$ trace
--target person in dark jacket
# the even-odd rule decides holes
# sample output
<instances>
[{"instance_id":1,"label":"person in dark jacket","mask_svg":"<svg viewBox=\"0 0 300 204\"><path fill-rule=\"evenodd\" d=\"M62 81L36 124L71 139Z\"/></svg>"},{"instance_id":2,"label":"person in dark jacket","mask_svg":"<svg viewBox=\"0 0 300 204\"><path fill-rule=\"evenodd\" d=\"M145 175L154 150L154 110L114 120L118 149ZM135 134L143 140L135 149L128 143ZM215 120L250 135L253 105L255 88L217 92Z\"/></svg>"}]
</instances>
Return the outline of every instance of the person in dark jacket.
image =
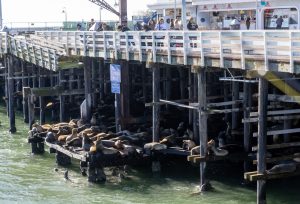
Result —
<instances>
[{"instance_id":1,"label":"person in dark jacket","mask_svg":"<svg viewBox=\"0 0 300 204\"><path fill-rule=\"evenodd\" d=\"M191 17L187 25L187 29L190 30L197 30L198 28L198 26L195 21L193 17Z\"/></svg>"},{"instance_id":2,"label":"person in dark jacket","mask_svg":"<svg viewBox=\"0 0 300 204\"><path fill-rule=\"evenodd\" d=\"M277 29L281 29L282 27L283 19L281 15L276 21L277 28L276 26Z\"/></svg>"}]
</instances>

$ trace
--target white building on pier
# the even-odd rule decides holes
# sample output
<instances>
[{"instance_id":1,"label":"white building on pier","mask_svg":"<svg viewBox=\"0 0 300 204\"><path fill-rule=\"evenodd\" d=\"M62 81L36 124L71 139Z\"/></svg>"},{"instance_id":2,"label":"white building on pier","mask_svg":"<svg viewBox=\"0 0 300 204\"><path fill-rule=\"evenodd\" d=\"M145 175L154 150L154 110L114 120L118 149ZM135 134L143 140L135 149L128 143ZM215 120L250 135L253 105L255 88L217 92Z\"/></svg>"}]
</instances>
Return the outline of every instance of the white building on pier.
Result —
<instances>
[{"instance_id":1,"label":"white building on pier","mask_svg":"<svg viewBox=\"0 0 300 204\"><path fill-rule=\"evenodd\" d=\"M246 30L246 19L250 17L250 29L276 29L276 21L281 15L283 19L282 29L299 29L299 25L300 17L299 12L300 4L300 0L234 0L186 0L186 16L188 20L191 17L196 18L200 29L207 30L207 29L222 30L230 29L230 22L235 18L240 21L240 30ZM181 18L182 0L157 0L155 3L147 5L150 10L156 10L160 16L171 18Z\"/></svg>"}]
</instances>

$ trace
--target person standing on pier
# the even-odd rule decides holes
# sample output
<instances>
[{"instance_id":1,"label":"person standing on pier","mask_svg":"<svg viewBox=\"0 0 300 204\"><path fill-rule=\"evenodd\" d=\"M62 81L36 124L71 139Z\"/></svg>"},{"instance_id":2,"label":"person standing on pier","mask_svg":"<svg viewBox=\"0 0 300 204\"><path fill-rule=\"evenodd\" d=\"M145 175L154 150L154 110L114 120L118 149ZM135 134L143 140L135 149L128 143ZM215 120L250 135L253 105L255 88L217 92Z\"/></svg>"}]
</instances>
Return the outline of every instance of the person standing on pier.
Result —
<instances>
[{"instance_id":1,"label":"person standing on pier","mask_svg":"<svg viewBox=\"0 0 300 204\"><path fill-rule=\"evenodd\" d=\"M167 30L165 23L164 25L164 20L165 19L161 18L158 23L159 24L156 24L155 30Z\"/></svg>"},{"instance_id":2,"label":"person standing on pier","mask_svg":"<svg viewBox=\"0 0 300 204\"><path fill-rule=\"evenodd\" d=\"M193 17L191 17L187 25L188 30L197 30L198 28L198 26L195 21Z\"/></svg>"},{"instance_id":3,"label":"person standing on pier","mask_svg":"<svg viewBox=\"0 0 300 204\"><path fill-rule=\"evenodd\" d=\"M248 31L250 29L251 21L250 17L247 17L246 22L246 27Z\"/></svg>"},{"instance_id":4,"label":"person standing on pier","mask_svg":"<svg viewBox=\"0 0 300 204\"><path fill-rule=\"evenodd\" d=\"M282 27L283 19L281 15L276 21L276 25L277 25L276 29L281 29Z\"/></svg>"}]
</instances>

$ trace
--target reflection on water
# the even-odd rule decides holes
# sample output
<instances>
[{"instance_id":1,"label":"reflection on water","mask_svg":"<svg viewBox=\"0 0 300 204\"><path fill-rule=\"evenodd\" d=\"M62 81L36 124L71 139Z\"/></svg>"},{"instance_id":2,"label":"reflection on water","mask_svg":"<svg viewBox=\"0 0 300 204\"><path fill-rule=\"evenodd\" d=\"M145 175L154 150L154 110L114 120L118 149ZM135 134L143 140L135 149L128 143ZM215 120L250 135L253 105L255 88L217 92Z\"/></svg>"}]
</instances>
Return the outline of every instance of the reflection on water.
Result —
<instances>
[{"instance_id":1,"label":"reflection on water","mask_svg":"<svg viewBox=\"0 0 300 204\"><path fill-rule=\"evenodd\" d=\"M109 176L107 183L101 185L88 183L85 177L80 174L78 161L74 161L72 166L69 169L69 176L71 181L64 180L63 172L65 168L56 166L54 156L47 153L40 156L30 154L30 147L27 141L27 125L22 122L22 118L17 114L16 121L18 131L15 135L11 135L7 132L8 128L8 121L3 107L0 107L0 190L0 203L31 203L40 203L63 204L70 203L74 204L81 203L118 203L122 204L137 203L172 203L176 204L189 203L189 204L196 203L214 204L219 203L226 204L249 203L256 203L256 191L254 187L244 187L240 185L242 174L235 171L236 167L229 168L230 165L226 165L226 170L223 165L210 166L211 180L212 184L215 188L214 192L210 192L203 195L192 195L197 189L199 177L197 172L198 168L189 166L179 166L172 165L164 167L162 175L154 177L150 172L150 168L132 169L129 178L125 179L121 181L115 177ZM300 196L298 192L300 179L298 178L268 182L268 203L276 204L277 203L299 203ZM53 170L58 167L58 171Z\"/></svg>"}]
</instances>

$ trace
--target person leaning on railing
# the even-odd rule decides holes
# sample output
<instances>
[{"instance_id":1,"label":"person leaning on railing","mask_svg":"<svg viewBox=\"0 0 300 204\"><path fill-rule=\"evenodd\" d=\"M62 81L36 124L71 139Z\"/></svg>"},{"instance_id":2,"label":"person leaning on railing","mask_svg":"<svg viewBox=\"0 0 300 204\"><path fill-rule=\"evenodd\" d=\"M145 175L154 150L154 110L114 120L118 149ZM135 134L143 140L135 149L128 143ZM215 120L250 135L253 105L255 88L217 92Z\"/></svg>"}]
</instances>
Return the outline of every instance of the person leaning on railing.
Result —
<instances>
[{"instance_id":1,"label":"person leaning on railing","mask_svg":"<svg viewBox=\"0 0 300 204\"><path fill-rule=\"evenodd\" d=\"M187 25L187 29L193 31L193 30L197 30L198 28L198 26L195 21L193 17L191 17ZM193 41L193 40L197 40L197 37L191 36L188 38ZM195 48L196 46L197 48L197 44L195 43L190 43L190 46Z\"/></svg>"},{"instance_id":2,"label":"person leaning on railing","mask_svg":"<svg viewBox=\"0 0 300 204\"><path fill-rule=\"evenodd\" d=\"M197 30L198 28L198 26L195 21L193 17L191 17L187 25L187 29L190 30Z\"/></svg>"}]
</instances>

